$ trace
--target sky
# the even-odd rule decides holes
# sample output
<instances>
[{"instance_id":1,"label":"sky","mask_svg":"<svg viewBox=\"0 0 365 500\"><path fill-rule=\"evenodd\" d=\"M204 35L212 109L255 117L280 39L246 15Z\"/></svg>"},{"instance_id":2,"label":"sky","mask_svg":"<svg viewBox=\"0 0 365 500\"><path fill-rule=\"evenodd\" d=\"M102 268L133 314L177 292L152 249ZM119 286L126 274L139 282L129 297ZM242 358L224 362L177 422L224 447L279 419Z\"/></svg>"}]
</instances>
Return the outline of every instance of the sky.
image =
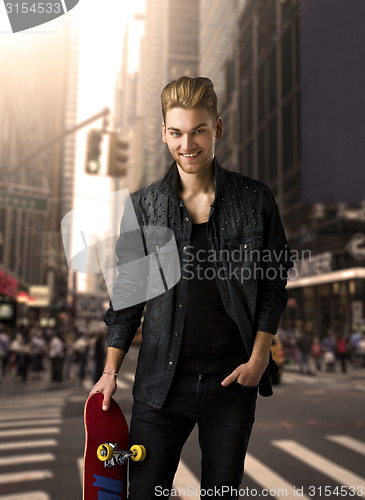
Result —
<instances>
[{"instance_id":1,"label":"sky","mask_svg":"<svg viewBox=\"0 0 365 500\"><path fill-rule=\"evenodd\" d=\"M85 0L80 2L79 15L79 84L78 117L78 123L100 111L106 106L113 108L114 92L117 75L122 63L122 50L124 34L127 21L131 19L135 12L144 12L144 0L125 1L121 0ZM86 238L95 233L102 235L107 227L109 218L110 182L109 178L102 175L96 177L85 175L84 170L85 149L87 129L77 133L76 173L75 182L75 210L76 214L75 225L85 230ZM85 275L79 273L79 290L85 289ZM136 70L138 66L138 54L135 54L136 62L132 69ZM101 119L90 127L101 127ZM91 212L93 217L88 217Z\"/></svg>"}]
</instances>

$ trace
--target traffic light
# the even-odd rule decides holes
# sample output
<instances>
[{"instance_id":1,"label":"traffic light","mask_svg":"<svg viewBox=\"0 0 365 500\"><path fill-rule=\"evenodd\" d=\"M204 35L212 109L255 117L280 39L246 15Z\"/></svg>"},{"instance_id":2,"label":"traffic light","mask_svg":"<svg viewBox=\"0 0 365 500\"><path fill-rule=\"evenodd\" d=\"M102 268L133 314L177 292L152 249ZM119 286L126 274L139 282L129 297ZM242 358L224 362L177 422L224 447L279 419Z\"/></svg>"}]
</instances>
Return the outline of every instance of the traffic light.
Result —
<instances>
[{"instance_id":1,"label":"traffic light","mask_svg":"<svg viewBox=\"0 0 365 500\"><path fill-rule=\"evenodd\" d=\"M101 130L93 129L88 132L87 139L86 154L85 169L85 173L95 175L99 173L101 168L101 163L100 159L101 155L101 149L103 136Z\"/></svg>"},{"instance_id":2,"label":"traffic light","mask_svg":"<svg viewBox=\"0 0 365 500\"><path fill-rule=\"evenodd\" d=\"M129 147L129 142L118 134L114 132L110 134L110 142L108 162L107 175L110 176L124 176L127 172L127 166L129 158L127 151Z\"/></svg>"}]
</instances>

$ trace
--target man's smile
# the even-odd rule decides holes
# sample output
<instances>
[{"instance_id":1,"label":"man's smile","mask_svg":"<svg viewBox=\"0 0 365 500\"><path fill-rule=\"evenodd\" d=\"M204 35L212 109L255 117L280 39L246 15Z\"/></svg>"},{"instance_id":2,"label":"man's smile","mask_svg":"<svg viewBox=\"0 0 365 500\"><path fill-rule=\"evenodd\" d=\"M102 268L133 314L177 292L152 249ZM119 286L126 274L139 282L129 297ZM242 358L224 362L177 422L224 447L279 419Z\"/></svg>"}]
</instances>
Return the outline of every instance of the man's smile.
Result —
<instances>
[{"instance_id":1,"label":"man's smile","mask_svg":"<svg viewBox=\"0 0 365 500\"><path fill-rule=\"evenodd\" d=\"M179 154L185 158L193 158L197 157L200 153L202 151L197 151L199 152L187 154L181 153Z\"/></svg>"}]
</instances>

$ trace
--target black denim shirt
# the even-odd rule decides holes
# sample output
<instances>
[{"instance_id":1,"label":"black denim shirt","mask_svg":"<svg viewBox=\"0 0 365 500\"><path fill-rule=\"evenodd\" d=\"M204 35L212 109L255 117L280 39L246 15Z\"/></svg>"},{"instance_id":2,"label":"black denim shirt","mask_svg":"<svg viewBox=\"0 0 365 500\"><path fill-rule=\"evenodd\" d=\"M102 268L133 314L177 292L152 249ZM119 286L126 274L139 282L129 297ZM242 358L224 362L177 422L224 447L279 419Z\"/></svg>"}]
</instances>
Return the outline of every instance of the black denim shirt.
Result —
<instances>
[{"instance_id":1,"label":"black denim shirt","mask_svg":"<svg viewBox=\"0 0 365 500\"><path fill-rule=\"evenodd\" d=\"M217 258L214 264L218 275L227 279L216 279L223 303L227 312L238 325L247 354L251 354L256 332L260 330L275 334L283 311L287 302L286 273L292 266L290 258L290 248L286 239L277 206L272 194L266 185L237 173L222 168L214 157L215 197L210 209L207 231L208 242ZM184 264L186 260L186 249L190 244L192 221L189 213L178 194L178 170L175 161L163 178L131 195L133 206L142 232L153 225L171 228L175 236L181 267L181 277L175 286L164 293L145 302L116 311L110 306L103 319L108 326L108 346L128 350L140 321L144 306L146 310L133 392L134 397L139 401L157 408L162 408L173 378L179 355L184 325L188 284L184 276ZM267 396L272 394L269 376L275 373L276 367L270 356L270 363L261 380L259 387L260 395ZM229 257L242 255L240 259ZM146 253L154 250L147 248Z\"/></svg>"}]
</instances>

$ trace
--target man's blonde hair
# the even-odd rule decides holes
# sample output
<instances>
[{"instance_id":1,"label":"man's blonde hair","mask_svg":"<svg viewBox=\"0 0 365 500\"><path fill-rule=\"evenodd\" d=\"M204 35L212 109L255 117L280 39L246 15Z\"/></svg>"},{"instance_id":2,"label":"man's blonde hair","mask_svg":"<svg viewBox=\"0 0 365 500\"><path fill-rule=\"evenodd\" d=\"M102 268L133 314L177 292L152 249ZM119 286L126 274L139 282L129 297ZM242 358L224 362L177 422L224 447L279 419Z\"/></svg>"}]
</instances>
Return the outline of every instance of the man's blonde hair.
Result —
<instances>
[{"instance_id":1,"label":"man's blonde hair","mask_svg":"<svg viewBox=\"0 0 365 500\"><path fill-rule=\"evenodd\" d=\"M212 81L206 77L194 77L183 76L171 82L164 87L161 94L161 102L163 118L165 122L167 111L173 108L193 109L198 108L203 108L208 110L216 121L219 116L217 106L217 98Z\"/></svg>"}]
</instances>

